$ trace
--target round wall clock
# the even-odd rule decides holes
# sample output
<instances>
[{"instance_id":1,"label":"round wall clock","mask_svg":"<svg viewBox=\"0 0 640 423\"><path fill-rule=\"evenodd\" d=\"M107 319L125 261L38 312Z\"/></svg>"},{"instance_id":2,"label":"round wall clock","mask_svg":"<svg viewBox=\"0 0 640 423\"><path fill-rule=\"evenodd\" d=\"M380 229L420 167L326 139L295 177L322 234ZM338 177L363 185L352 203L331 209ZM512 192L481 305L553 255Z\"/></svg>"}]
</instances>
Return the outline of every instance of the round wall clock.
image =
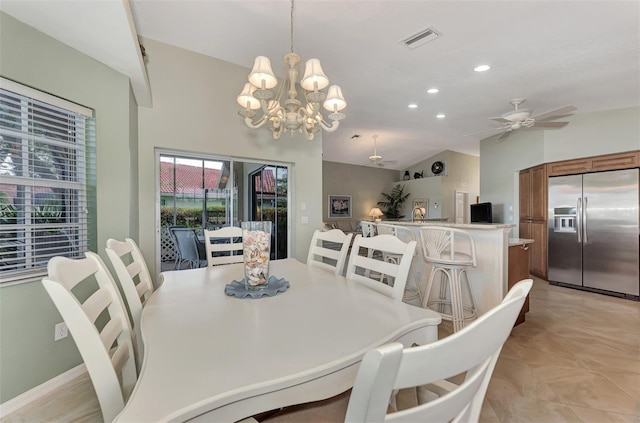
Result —
<instances>
[{"instance_id":1,"label":"round wall clock","mask_svg":"<svg viewBox=\"0 0 640 423\"><path fill-rule=\"evenodd\" d=\"M444 163L441 161L436 161L432 164L431 169L431 170L434 175L438 175L442 173L444 170Z\"/></svg>"}]
</instances>

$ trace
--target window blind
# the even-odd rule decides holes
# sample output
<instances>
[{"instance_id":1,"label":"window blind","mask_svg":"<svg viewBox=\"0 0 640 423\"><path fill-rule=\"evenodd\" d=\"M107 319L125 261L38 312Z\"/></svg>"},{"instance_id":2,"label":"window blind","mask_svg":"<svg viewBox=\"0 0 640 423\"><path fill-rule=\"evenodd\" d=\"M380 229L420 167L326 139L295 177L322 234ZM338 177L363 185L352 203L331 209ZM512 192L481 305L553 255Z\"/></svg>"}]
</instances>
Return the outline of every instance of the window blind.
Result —
<instances>
[{"instance_id":1,"label":"window blind","mask_svg":"<svg viewBox=\"0 0 640 423\"><path fill-rule=\"evenodd\" d=\"M62 256L73 258L82 258L91 244L91 224L95 225L90 209L95 208L95 163L95 125L91 110L4 79L0 79L0 283L13 283L37 279L46 274L46 264L51 257Z\"/></svg>"}]
</instances>

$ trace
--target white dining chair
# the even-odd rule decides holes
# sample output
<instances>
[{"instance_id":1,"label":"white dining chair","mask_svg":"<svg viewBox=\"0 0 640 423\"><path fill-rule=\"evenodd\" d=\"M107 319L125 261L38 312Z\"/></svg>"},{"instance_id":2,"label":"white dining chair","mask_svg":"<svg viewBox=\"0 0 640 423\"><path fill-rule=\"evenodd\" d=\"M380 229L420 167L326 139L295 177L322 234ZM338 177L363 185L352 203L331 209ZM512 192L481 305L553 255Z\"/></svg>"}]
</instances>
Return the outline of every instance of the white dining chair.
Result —
<instances>
[{"instance_id":1,"label":"white dining chair","mask_svg":"<svg viewBox=\"0 0 640 423\"><path fill-rule=\"evenodd\" d=\"M240 227L231 226L213 230L204 230L204 237L207 260L207 265L212 266L235 263L239 263L243 262L243 254L242 231Z\"/></svg>"},{"instance_id":2,"label":"white dining chair","mask_svg":"<svg viewBox=\"0 0 640 423\"><path fill-rule=\"evenodd\" d=\"M368 351L361 362L352 390L330 399L286 408L281 412L261 421L268 423L343 421L351 423L388 422L478 422L484 397L500 352L512 329L519 312L533 284L531 279L519 281L510 291L501 303L458 332L431 344L406 348L401 343L391 343ZM408 405L398 410L393 404L397 392L404 393ZM463 374L464 378L461 383L455 384L446 380ZM424 395L425 390L432 395Z\"/></svg>"},{"instance_id":3,"label":"white dining chair","mask_svg":"<svg viewBox=\"0 0 640 423\"><path fill-rule=\"evenodd\" d=\"M339 275L342 274L353 234L346 234L339 229L333 229L325 232L318 230L315 231L312 238L307 259L307 264L329 270Z\"/></svg>"},{"instance_id":4,"label":"white dining chair","mask_svg":"<svg viewBox=\"0 0 640 423\"><path fill-rule=\"evenodd\" d=\"M462 421L478 421L480 408L499 353L511 330L534 281L529 279L520 282L512 288L512 292L497 306L460 331L429 345L405 348L399 343L392 343L367 352L361 364L349 401L345 421L358 422L432 421L437 422ZM457 385L450 384L452 388L436 399L395 413L387 413L387 405L396 390L426 386L465 373L464 381Z\"/></svg>"},{"instance_id":5,"label":"white dining chair","mask_svg":"<svg viewBox=\"0 0 640 423\"><path fill-rule=\"evenodd\" d=\"M141 365L144 351L140 327L140 321L144 305L153 292L154 288L148 268L140 250L134 240L126 237L125 241L120 241L113 239L107 239L105 250L109 258L116 273L130 313L135 339L136 362L139 370Z\"/></svg>"},{"instance_id":6,"label":"white dining chair","mask_svg":"<svg viewBox=\"0 0 640 423\"><path fill-rule=\"evenodd\" d=\"M48 275L43 279L42 283L64 320L84 361L99 402L104 421L111 422L123 408L135 384L137 378L129 320L113 279L100 257L96 253L86 252L86 258L74 260L62 257L53 257L48 264ZM84 294L92 292L84 302L73 291L79 291ZM100 316L100 330L95 322ZM109 319L103 327L102 322L105 317Z\"/></svg>"},{"instance_id":7,"label":"white dining chair","mask_svg":"<svg viewBox=\"0 0 640 423\"><path fill-rule=\"evenodd\" d=\"M353 243L346 273L347 278L361 283L398 301L402 301L410 267L416 247L416 241L410 241L406 243L394 236L387 234L383 234L372 237L365 238L360 235L356 236ZM390 262L376 258L375 252L386 254L395 254L400 258L396 262ZM360 255L360 248L367 249L367 255ZM392 285L380 281L392 279Z\"/></svg>"}]
</instances>

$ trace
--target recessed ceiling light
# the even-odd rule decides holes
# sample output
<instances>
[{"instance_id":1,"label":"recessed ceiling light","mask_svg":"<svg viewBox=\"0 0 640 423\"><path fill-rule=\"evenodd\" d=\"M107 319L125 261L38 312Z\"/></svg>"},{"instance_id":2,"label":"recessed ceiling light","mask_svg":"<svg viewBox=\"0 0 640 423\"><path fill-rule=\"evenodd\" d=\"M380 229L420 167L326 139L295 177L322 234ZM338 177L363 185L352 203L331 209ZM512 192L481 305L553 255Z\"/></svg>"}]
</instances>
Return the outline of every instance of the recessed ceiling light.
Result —
<instances>
[{"instance_id":1,"label":"recessed ceiling light","mask_svg":"<svg viewBox=\"0 0 640 423\"><path fill-rule=\"evenodd\" d=\"M488 70L492 67L488 65L479 65L474 68L474 71L479 72L483 72Z\"/></svg>"},{"instance_id":2,"label":"recessed ceiling light","mask_svg":"<svg viewBox=\"0 0 640 423\"><path fill-rule=\"evenodd\" d=\"M418 107L418 105L414 103L412 103L408 105L409 108L414 109Z\"/></svg>"},{"instance_id":3,"label":"recessed ceiling light","mask_svg":"<svg viewBox=\"0 0 640 423\"><path fill-rule=\"evenodd\" d=\"M438 93L439 91L439 89L437 88L431 88L427 90L427 93L432 94Z\"/></svg>"},{"instance_id":4,"label":"recessed ceiling light","mask_svg":"<svg viewBox=\"0 0 640 423\"><path fill-rule=\"evenodd\" d=\"M443 119L447 116L446 115L441 113L436 116L439 119Z\"/></svg>"}]
</instances>

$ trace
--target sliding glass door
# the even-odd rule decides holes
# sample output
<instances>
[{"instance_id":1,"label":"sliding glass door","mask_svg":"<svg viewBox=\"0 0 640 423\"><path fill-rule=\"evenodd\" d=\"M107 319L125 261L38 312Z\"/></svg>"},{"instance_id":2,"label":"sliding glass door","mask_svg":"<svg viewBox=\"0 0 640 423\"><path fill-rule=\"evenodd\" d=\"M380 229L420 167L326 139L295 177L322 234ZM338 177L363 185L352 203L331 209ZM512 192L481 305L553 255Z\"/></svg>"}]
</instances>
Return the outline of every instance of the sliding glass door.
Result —
<instances>
[{"instance_id":1,"label":"sliding glass door","mask_svg":"<svg viewBox=\"0 0 640 423\"><path fill-rule=\"evenodd\" d=\"M214 229L225 226L239 226L239 222L245 220L269 220L274 222L272 244L272 259L279 259L288 257L288 209L289 195L288 176L289 170L286 165L277 165L237 160L221 157L180 154L168 152L158 152L157 158L159 171L158 185L160 238L161 271L172 269L177 256L176 246L169 234L169 227L180 226L193 229L198 235L202 235L203 228Z\"/></svg>"},{"instance_id":2,"label":"sliding glass door","mask_svg":"<svg viewBox=\"0 0 640 423\"><path fill-rule=\"evenodd\" d=\"M288 239L287 235L288 219L288 168L284 166L263 165L254 171L250 173L251 184L250 195L251 203L250 208L252 220L261 221L271 221L273 224L272 232L276 235L272 238L271 255L271 259L279 259L287 257L287 251Z\"/></svg>"}]
</instances>

